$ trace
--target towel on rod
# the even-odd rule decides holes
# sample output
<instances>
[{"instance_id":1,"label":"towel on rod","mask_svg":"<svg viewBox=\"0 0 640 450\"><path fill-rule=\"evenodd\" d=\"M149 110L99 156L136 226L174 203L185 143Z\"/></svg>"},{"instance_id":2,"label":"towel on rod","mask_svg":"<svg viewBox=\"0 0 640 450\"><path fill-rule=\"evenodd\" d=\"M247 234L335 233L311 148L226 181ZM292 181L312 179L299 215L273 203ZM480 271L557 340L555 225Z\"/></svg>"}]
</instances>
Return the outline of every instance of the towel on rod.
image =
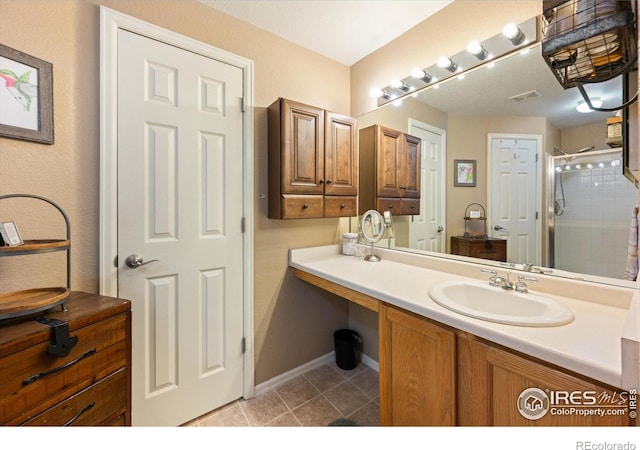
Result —
<instances>
[{"instance_id":1,"label":"towel on rod","mask_svg":"<svg viewBox=\"0 0 640 450\"><path fill-rule=\"evenodd\" d=\"M639 206L635 206L633 210L630 231L629 230L628 255L627 264L624 275L625 279L633 281L637 280L638 270L638 228L638 215L640 208Z\"/></svg>"}]
</instances>

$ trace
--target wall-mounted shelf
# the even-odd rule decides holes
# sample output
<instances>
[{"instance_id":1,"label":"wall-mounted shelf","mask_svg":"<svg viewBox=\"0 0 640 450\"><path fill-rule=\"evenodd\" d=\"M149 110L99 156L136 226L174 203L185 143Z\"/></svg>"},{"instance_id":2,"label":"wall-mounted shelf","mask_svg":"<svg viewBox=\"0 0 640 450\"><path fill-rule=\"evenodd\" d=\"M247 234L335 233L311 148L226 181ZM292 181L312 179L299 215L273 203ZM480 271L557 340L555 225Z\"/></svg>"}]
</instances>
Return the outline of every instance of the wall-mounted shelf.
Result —
<instances>
[{"instance_id":1,"label":"wall-mounted shelf","mask_svg":"<svg viewBox=\"0 0 640 450\"><path fill-rule=\"evenodd\" d=\"M57 204L45 198L28 194L10 194L0 196L0 200L14 198L32 199L50 204L56 208L65 221L66 239L48 239L26 240L22 245L14 246L0 246L0 257L5 257L40 254L44 253L65 251L67 256L66 261L66 287L52 287L32 288L8 292L0 293L0 320L15 318L47 310L60 305L64 311L64 305L70 295L70 225L67 215Z\"/></svg>"}]
</instances>

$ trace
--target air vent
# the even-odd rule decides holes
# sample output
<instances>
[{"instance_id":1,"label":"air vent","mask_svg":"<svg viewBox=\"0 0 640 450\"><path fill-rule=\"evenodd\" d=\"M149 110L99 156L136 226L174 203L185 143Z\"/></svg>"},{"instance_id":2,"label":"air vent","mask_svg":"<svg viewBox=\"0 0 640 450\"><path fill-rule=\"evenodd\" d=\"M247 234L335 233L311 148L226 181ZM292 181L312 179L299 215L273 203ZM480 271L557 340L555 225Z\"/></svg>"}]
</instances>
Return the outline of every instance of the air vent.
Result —
<instances>
[{"instance_id":1,"label":"air vent","mask_svg":"<svg viewBox=\"0 0 640 450\"><path fill-rule=\"evenodd\" d=\"M518 104L534 100L543 96L543 95L540 91L536 90L531 91L519 94L510 97L508 98Z\"/></svg>"}]
</instances>

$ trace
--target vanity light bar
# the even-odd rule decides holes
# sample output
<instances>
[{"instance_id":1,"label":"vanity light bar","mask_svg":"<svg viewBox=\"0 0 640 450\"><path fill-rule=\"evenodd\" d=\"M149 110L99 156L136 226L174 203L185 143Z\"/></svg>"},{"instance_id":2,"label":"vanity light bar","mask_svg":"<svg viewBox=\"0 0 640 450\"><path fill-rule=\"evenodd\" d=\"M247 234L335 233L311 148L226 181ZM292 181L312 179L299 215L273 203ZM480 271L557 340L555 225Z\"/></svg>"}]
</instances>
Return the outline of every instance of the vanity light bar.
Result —
<instances>
[{"instance_id":1,"label":"vanity light bar","mask_svg":"<svg viewBox=\"0 0 640 450\"><path fill-rule=\"evenodd\" d=\"M466 50L451 57L442 56L434 66L423 69L417 67L412 70L411 75L402 79L395 79L391 81L390 85L382 89L375 88L370 91L371 95L376 98L378 106L396 101L407 95L414 95L423 90L434 88L454 77L463 80L465 74L485 65L492 67L496 62L517 51L530 48L540 43L540 26L538 16L518 25L509 24L504 27L502 32L483 42L471 41ZM493 53L489 52L488 48L492 49Z\"/></svg>"}]
</instances>

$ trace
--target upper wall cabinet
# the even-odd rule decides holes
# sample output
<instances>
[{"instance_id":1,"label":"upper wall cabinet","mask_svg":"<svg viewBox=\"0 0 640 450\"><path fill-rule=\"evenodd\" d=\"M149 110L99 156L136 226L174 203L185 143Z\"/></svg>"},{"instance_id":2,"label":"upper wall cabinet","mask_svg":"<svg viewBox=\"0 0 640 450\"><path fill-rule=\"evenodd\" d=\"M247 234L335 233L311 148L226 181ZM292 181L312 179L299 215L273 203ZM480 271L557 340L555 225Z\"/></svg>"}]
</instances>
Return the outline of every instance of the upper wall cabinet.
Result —
<instances>
[{"instance_id":1,"label":"upper wall cabinet","mask_svg":"<svg viewBox=\"0 0 640 450\"><path fill-rule=\"evenodd\" d=\"M402 132L378 125L374 125L360 130L359 135L360 146L359 153L360 157L359 208L359 215L370 209L375 209L380 212L389 211L394 215L416 215L420 213L420 139Z\"/></svg>"},{"instance_id":2,"label":"upper wall cabinet","mask_svg":"<svg viewBox=\"0 0 640 450\"><path fill-rule=\"evenodd\" d=\"M268 108L269 156L269 218L278 219L318 218L327 217L347 217L356 216L358 187L357 180L357 123L355 119L289 100L280 98Z\"/></svg>"}]
</instances>

